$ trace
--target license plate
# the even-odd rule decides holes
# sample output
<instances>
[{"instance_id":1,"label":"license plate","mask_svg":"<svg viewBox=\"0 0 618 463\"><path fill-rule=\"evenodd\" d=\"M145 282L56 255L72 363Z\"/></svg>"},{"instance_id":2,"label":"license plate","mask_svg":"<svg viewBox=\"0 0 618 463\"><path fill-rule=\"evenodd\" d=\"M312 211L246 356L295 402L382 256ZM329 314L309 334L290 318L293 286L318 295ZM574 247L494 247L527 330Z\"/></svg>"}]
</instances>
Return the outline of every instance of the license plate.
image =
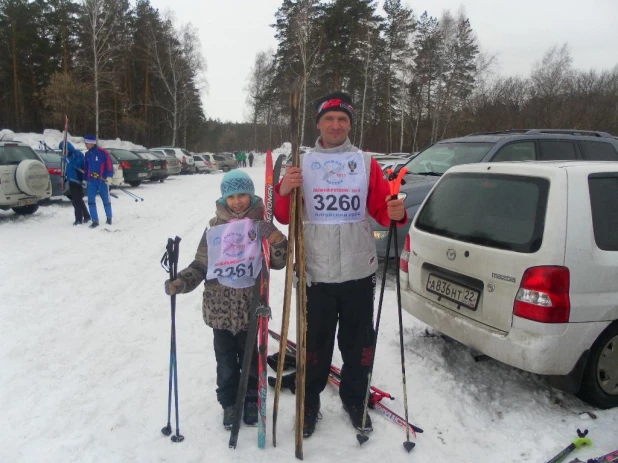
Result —
<instances>
[{"instance_id":1,"label":"license plate","mask_svg":"<svg viewBox=\"0 0 618 463\"><path fill-rule=\"evenodd\" d=\"M156 170L158 170L162 168L159 166L154 166L153 169Z\"/></svg>"},{"instance_id":2,"label":"license plate","mask_svg":"<svg viewBox=\"0 0 618 463\"><path fill-rule=\"evenodd\" d=\"M138 173L138 177L147 177L147 173Z\"/></svg>"},{"instance_id":3,"label":"license plate","mask_svg":"<svg viewBox=\"0 0 618 463\"><path fill-rule=\"evenodd\" d=\"M37 202L36 198L28 198L26 199L18 200L17 206L25 206L34 204Z\"/></svg>"},{"instance_id":4,"label":"license plate","mask_svg":"<svg viewBox=\"0 0 618 463\"><path fill-rule=\"evenodd\" d=\"M426 290L437 295L473 310L476 310L480 293L479 291L437 276L433 274L430 274L427 281Z\"/></svg>"}]
</instances>

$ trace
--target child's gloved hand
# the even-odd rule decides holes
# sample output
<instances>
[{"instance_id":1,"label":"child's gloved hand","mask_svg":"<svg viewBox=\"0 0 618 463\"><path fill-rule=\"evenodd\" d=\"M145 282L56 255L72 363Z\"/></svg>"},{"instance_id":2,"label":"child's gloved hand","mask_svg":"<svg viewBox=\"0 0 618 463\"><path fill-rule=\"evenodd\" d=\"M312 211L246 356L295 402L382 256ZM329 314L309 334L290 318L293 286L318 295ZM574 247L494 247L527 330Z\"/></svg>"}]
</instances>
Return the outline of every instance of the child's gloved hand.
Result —
<instances>
[{"instance_id":1,"label":"child's gloved hand","mask_svg":"<svg viewBox=\"0 0 618 463\"><path fill-rule=\"evenodd\" d=\"M176 294L184 292L185 288L185 284L182 280L178 279L171 281L169 279L165 281L165 293L170 296Z\"/></svg>"},{"instance_id":2,"label":"child's gloved hand","mask_svg":"<svg viewBox=\"0 0 618 463\"><path fill-rule=\"evenodd\" d=\"M259 225L259 230L260 238L266 238L271 245L278 243L284 240L285 236L281 233L275 225L269 222L265 221L261 221Z\"/></svg>"}]
</instances>

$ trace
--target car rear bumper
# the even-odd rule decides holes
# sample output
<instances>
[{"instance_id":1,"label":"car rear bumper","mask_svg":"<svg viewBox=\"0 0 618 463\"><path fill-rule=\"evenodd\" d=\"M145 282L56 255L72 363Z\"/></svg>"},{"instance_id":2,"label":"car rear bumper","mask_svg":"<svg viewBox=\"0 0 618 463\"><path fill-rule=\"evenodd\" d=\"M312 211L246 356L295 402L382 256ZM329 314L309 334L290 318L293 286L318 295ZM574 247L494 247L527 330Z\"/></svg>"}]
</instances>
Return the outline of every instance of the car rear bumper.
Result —
<instances>
[{"instance_id":1,"label":"car rear bumper","mask_svg":"<svg viewBox=\"0 0 618 463\"><path fill-rule=\"evenodd\" d=\"M440 305L408 289L402 292L402 307L409 313L426 324L457 341L501 362L526 371L539 374L561 376L570 374L575 368L583 353L587 351L601 332L608 326L609 322L598 322L551 324L539 323L514 316L512 327L508 333L497 330Z\"/></svg>"},{"instance_id":2,"label":"car rear bumper","mask_svg":"<svg viewBox=\"0 0 618 463\"><path fill-rule=\"evenodd\" d=\"M154 170L153 168L150 179L157 179L164 178L168 176L168 173L166 169L162 169Z\"/></svg>"},{"instance_id":3,"label":"car rear bumper","mask_svg":"<svg viewBox=\"0 0 618 463\"><path fill-rule=\"evenodd\" d=\"M140 171L131 171L126 168L123 172L124 182L141 181L145 181L150 179L153 173L149 171L138 172Z\"/></svg>"},{"instance_id":4,"label":"car rear bumper","mask_svg":"<svg viewBox=\"0 0 618 463\"><path fill-rule=\"evenodd\" d=\"M182 169L180 165L176 166L168 166L167 171L167 175L176 175L180 174Z\"/></svg>"}]
</instances>

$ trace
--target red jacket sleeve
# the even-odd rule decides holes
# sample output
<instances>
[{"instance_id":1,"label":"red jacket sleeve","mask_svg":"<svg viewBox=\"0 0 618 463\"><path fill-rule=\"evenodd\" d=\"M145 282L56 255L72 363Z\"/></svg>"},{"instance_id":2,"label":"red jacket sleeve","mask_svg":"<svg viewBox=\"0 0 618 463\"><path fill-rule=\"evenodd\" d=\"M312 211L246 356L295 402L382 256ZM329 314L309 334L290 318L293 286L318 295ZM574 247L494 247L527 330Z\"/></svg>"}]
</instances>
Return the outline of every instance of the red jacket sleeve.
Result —
<instances>
[{"instance_id":1,"label":"red jacket sleeve","mask_svg":"<svg viewBox=\"0 0 618 463\"><path fill-rule=\"evenodd\" d=\"M367 206L370 216L380 224L387 228L390 224L390 219L387 212L386 197L390 195L390 186L384 175L382 170L378 162L372 158L371 163L371 168L368 189ZM403 219L396 223L400 226L407 222L407 210Z\"/></svg>"},{"instance_id":2,"label":"red jacket sleeve","mask_svg":"<svg viewBox=\"0 0 618 463\"><path fill-rule=\"evenodd\" d=\"M289 215L290 211L291 195L285 196L280 195L279 191L281 186L281 181L274 188L275 194L274 215L278 222L284 225L288 225L290 221L290 217Z\"/></svg>"}]
</instances>

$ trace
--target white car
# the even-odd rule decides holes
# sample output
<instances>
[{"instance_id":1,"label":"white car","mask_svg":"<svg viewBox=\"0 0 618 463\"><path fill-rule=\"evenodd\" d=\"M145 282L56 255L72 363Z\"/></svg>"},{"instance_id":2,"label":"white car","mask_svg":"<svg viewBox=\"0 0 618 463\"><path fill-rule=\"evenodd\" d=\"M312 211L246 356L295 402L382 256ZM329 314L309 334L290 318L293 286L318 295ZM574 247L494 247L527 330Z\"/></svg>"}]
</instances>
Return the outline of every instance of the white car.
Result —
<instances>
[{"instance_id":1,"label":"white car","mask_svg":"<svg viewBox=\"0 0 618 463\"><path fill-rule=\"evenodd\" d=\"M194 154L192 156L194 160L195 164L195 173L211 173L216 169L211 165L210 161L206 160L202 155Z\"/></svg>"},{"instance_id":2,"label":"white car","mask_svg":"<svg viewBox=\"0 0 618 463\"><path fill-rule=\"evenodd\" d=\"M193 174L195 171L194 160L191 154L186 150L181 148L165 147L157 147L155 148L151 148L148 150L160 153L173 156L180 160L182 168L180 172Z\"/></svg>"},{"instance_id":3,"label":"white car","mask_svg":"<svg viewBox=\"0 0 618 463\"><path fill-rule=\"evenodd\" d=\"M462 165L449 169L431 191L413 220L400 262L403 308L420 320L448 336L488 356L523 370L548 376L551 383L601 408L618 407L618 163L585 161L575 162L550 162L486 163Z\"/></svg>"},{"instance_id":4,"label":"white car","mask_svg":"<svg viewBox=\"0 0 618 463\"><path fill-rule=\"evenodd\" d=\"M44 163L30 146L24 143L16 141L0 141L0 209L5 210L12 209L15 213L24 215L35 213L41 200L49 198L53 192L48 171Z\"/></svg>"}]
</instances>

